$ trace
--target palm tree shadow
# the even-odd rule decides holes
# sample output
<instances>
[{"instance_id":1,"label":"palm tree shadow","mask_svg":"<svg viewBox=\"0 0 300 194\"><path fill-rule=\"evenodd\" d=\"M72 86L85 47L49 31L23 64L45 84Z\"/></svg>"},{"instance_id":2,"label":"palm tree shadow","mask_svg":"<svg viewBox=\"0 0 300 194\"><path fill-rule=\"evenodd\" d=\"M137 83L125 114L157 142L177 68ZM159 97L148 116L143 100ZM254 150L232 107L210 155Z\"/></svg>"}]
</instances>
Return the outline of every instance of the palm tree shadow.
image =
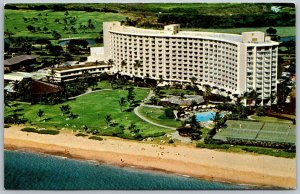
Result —
<instances>
[{"instance_id":1,"label":"palm tree shadow","mask_svg":"<svg viewBox=\"0 0 300 194\"><path fill-rule=\"evenodd\" d=\"M44 122L51 120L53 118L47 117L49 118L44 118L43 121L46 121Z\"/></svg>"}]
</instances>

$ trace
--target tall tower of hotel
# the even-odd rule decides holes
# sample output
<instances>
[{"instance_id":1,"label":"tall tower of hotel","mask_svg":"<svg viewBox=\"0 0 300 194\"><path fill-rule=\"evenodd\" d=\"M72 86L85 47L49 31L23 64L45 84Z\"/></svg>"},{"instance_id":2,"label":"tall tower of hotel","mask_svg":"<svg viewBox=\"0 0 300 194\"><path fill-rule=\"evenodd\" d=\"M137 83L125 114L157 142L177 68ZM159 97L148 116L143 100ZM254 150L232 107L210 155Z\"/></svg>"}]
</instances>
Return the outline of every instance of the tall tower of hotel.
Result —
<instances>
[{"instance_id":1,"label":"tall tower of hotel","mask_svg":"<svg viewBox=\"0 0 300 194\"><path fill-rule=\"evenodd\" d=\"M258 95L256 102L262 105L269 103L270 96L276 94L278 43L273 41L262 32L245 32L241 35L233 34L203 32L189 31L181 31L178 24L166 25L163 30L158 30L144 29L120 25L120 22L104 22L103 26L104 40L104 61L112 59L115 63L113 72L118 72L124 75L158 80L161 78L170 83L177 82L190 82L191 77L196 78L196 83L201 86L209 85L217 90L217 91L231 95L238 95L255 90Z\"/></svg>"}]
</instances>

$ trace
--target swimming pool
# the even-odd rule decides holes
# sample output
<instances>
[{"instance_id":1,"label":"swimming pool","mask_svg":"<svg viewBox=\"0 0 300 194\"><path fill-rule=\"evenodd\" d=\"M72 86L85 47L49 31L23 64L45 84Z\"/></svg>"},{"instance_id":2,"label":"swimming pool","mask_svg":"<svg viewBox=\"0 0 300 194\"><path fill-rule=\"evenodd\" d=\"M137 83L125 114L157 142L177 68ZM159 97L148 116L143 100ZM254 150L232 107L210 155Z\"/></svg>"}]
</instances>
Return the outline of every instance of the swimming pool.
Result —
<instances>
[{"instance_id":1,"label":"swimming pool","mask_svg":"<svg viewBox=\"0 0 300 194\"><path fill-rule=\"evenodd\" d=\"M216 113L214 112L200 112L202 113L198 113L194 114L196 115L196 120L199 122L205 122L209 121L214 117ZM220 115L223 117L223 114Z\"/></svg>"}]
</instances>

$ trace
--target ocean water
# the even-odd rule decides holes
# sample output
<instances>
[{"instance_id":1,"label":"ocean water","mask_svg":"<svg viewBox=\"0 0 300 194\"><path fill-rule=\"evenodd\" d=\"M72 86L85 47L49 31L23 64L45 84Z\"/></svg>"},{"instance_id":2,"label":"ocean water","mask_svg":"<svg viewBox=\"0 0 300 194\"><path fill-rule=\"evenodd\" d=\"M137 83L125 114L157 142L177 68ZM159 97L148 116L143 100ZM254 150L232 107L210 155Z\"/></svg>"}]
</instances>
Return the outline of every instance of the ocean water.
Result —
<instances>
[{"instance_id":1,"label":"ocean water","mask_svg":"<svg viewBox=\"0 0 300 194\"><path fill-rule=\"evenodd\" d=\"M13 151L9 151L5 150L4 153L4 185L6 189L23 190L46 190L50 189L59 190L80 190L84 189L93 190L99 189L110 190L136 190L140 189L149 190L166 190L181 189L186 190L209 189L250 189L249 186L229 184L202 180L159 172L155 172L131 168L122 168L99 163L71 159L27 152Z\"/></svg>"}]
</instances>

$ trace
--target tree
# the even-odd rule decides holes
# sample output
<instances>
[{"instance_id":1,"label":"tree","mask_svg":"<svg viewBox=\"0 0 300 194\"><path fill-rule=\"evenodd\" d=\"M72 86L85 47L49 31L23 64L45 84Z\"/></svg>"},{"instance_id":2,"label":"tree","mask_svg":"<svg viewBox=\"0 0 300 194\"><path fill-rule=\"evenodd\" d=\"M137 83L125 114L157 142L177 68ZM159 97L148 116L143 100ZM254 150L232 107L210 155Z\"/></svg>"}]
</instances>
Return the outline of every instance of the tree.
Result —
<instances>
[{"instance_id":1,"label":"tree","mask_svg":"<svg viewBox=\"0 0 300 194\"><path fill-rule=\"evenodd\" d=\"M142 67L142 62L139 60L135 60L134 66L135 68L139 68Z\"/></svg>"},{"instance_id":2,"label":"tree","mask_svg":"<svg viewBox=\"0 0 300 194\"><path fill-rule=\"evenodd\" d=\"M42 39L38 39L34 42L37 44L40 44L41 46L41 51L43 46L44 45L50 45L51 43L49 40L45 39L44 39L40 38Z\"/></svg>"},{"instance_id":3,"label":"tree","mask_svg":"<svg viewBox=\"0 0 300 194\"><path fill-rule=\"evenodd\" d=\"M168 108L166 108L164 112L166 117L166 118L173 119L174 119L175 116L173 110L174 112L174 108L170 107Z\"/></svg>"},{"instance_id":4,"label":"tree","mask_svg":"<svg viewBox=\"0 0 300 194\"><path fill-rule=\"evenodd\" d=\"M132 122L131 121L129 128L128 126L128 130L132 133L138 133L139 131L140 130L136 128L136 124Z\"/></svg>"},{"instance_id":5,"label":"tree","mask_svg":"<svg viewBox=\"0 0 300 194\"><path fill-rule=\"evenodd\" d=\"M28 31L33 32L36 30L34 26L30 25L27 26Z\"/></svg>"},{"instance_id":6,"label":"tree","mask_svg":"<svg viewBox=\"0 0 300 194\"><path fill-rule=\"evenodd\" d=\"M253 101L256 100L256 99L258 95L256 91L254 90L250 91L252 92L246 92L243 94L243 98L247 99L246 100L246 105L248 106L249 104L250 110L251 111Z\"/></svg>"},{"instance_id":7,"label":"tree","mask_svg":"<svg viewBox=\"0 0 300 194\"><path fill-rule=\"evenodd\" d=\"M270 27L266 30L267 34L272 35L273 35L277 34L277 30L274 28Z\"/></svg>"},{"instance_id":8,"label":"tree","mask_svg":"<svg viewBox=\"0 0 300 194\"><path fill-rule=\"evenodd\" d=\"M60 108L60 109L63 114L63 117L65 114L69 114L70 112L71 107L67 104L66 105L62 105Z\"/></svg>"},{"instance_id":9,"label":"tree","mask_svg":"<svg viewBox=\"0 0 300 194\"><path fill-rule=\"evenodd\" d=\"M61 35L56 31L52 31L52 35L54 39L59 40L61 37Z\"/></svg>"},{"instance_id":10,"label":"tree","mask_svg":"<svg viewBox=\"0 0 300 194\"><path fill-rule=\"evenodd\" d=\"M257 116L264 116L264 111L263 107L259 107L257 108L256 108L255 112Z\"/></svg>"},{"instance_id":11,"label":"tree","mask_svg":"<svg viewBox=\"0 0 300 194\"><path fill-rule=\"evenodd\" d=\"M108 65L108 66L112 67L114 65L114 61L111 59L109 59L107 63Z\"/></svg>"},{"instance_id":12,"label":"tree","mask_svg":"<svg viewBox=\"0 0 300 194\"><path fill-rule=\"evenodd\" d=\"M194 85L197 80L197 78L195 77L191 77L190 80L192 85Z\"/></svg>"},{"instance_id":13,"label":"tree","mask_svg":"<svg viewBox=\"0 0 300 194\"><path fill-rule=\"evenodd\" d=\"M122 68L124 68L127 64L125 60L122 60L120 65L121 65Z\"/></svg>"},{"instance_id":14,"label":"tree","mask_svg":"<svg viewBox=\"0 0 300 194\"><path fill-rule=\"evenodd\" d=\"M206 102L209 100L209 96L211 95L211 87L209 85L205 85L205 87L204 98Z\"/></svg>"},{"instance_id":15,"label":"tree","mask_svg":"<svg viewBox=\"0 0 300 194\"><path fill-rule=\"evenodd\" d=\"M135 98L134 87L130 87L126 89L128 91L127 98L128 103L129 101L130 106L132 106L132 105L135 100Z\"/></svg>"},{"instance_id":16,"label":"tree","mask_svg":"<svg viewBox=\"0 0 300 194\"><path fill-rule=\"evenodd\" d=\"M107 129L110 123L111 123L112 119L111 115L109 114L110 115L106 115L105 118L106 127Z\"/></svg>"},{"instance_id":17,"label":"tree","mask_svg":"<svg viewBox=\"0 0 300 194\"><path fill-rule=\"evenodd\" d=\"M47 32L49 29L45 26L43 29L44 32Z\"/></svg>"},{"instance_id":18,"label":"tree","mask_svg":"<svg viewBox=\"0 0 300 194\"><path fill-rule=\"evenodd\" d=\"M37 115L40 119L40 121L43 115L44 115L44 111L40 109L39 109L37 113Z\"/></svg>"},{"instance_id":19,"label":"tree","mask_svg":"<svg viewBox=\"0 0 300 194\"><path fill-rule=\"evenodd\" d=\"M275 94L271 92L269 97L270 107L269 106L270 110L269 108L270 112L272 109L272 104L276 98L276 94Z\"/></svg>"},{"instance_id":20,"label":"tree","mask_svg":"<svg viewBox=\"0 0 300 194\"><path fill-rule=\"evenodd\" d=\"M216 112L213 116L211 120L212 120L215 126L215 127L217 130L221 127L222 117L221 113L219 111L217 112Z\"/></svg>"},{"instance_id":21,"label":"tree","mask_svg":"<svg viewBox=\"0 0 300 194\"><path fill-rule=\"evenodd\" d=\"M121 98L119 101L120 108L122 113L123 111L123 106L125 106L126 102L125 98L123 97L121 97Z\"/></svg>"},{"instance_id":22,"label":"tree","mask_svg":"<svg viewBox=\"0 0 300 194\"><path fill-rule=\"evenodd\" d=\"M54 78L56 75L56 71L52 68L51 67L49 74L49 82L53 83L54 82Z\"/></svg>"}]
</instances>

